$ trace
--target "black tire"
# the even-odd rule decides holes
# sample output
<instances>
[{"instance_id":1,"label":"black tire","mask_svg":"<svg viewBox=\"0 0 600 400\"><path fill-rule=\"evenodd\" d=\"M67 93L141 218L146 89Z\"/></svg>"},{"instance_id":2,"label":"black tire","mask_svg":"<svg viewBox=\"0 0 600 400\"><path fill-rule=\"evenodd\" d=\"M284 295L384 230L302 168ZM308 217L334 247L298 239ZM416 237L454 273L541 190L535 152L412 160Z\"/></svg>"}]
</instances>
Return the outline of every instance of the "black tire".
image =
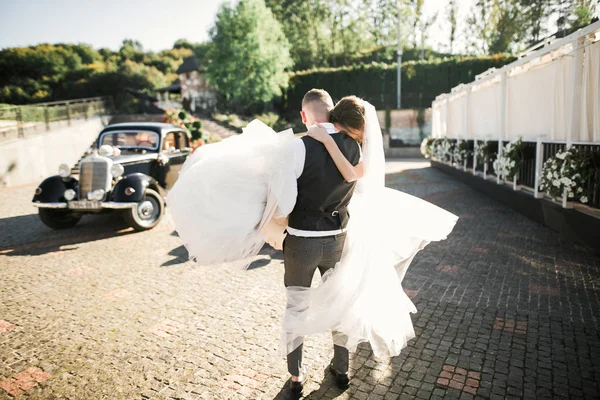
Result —
<instances>
[{"instance_id":1,"label":"black tire","mask_svg":"<svg viewBox=\"0 0 600 400\"><path fill-rule=\"evenodd\" d=\"M124 217L127 224L138 231L142 231L151 229L158 225L164 214L165 208L164 202L161 196L155 191L151 189L146 189L144 197L138 204L136 207L126 211Z\"/></svg>"},{"instance_id":2,"label":"black tire","mask_svg":"<svg viewBox=\"0 0 600 400\"><path fill-rule=\"evenodd\" d=\"M58 209L39 208L39 216L41 221L47 226L53 229L59 230L60 229L66 229L74 227L78 223L82 216L81 214L72 212L71 210Z\"/></svg>"}]
</instances>

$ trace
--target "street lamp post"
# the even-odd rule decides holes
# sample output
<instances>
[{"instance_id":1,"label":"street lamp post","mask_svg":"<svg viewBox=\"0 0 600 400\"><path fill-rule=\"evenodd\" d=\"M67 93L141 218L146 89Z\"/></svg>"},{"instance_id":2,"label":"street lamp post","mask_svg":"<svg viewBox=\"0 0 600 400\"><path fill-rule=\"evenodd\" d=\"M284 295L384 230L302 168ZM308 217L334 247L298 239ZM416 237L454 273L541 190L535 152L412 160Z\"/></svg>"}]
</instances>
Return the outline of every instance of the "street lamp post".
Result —
<instances>
[{"instance_id":1,"label":"street lamp post","mask_svg":"<svg viewBox=\"0 0 600 400\"><path fill-rule=\"evenodd\" d=\"M401 109L401 73L402 51L402 47L401 36L402 32L401 21L401 4L402 0L398 0L398 38L397 43L398 47L397 52L397 109Z\"/></svg>"}]
</instances>

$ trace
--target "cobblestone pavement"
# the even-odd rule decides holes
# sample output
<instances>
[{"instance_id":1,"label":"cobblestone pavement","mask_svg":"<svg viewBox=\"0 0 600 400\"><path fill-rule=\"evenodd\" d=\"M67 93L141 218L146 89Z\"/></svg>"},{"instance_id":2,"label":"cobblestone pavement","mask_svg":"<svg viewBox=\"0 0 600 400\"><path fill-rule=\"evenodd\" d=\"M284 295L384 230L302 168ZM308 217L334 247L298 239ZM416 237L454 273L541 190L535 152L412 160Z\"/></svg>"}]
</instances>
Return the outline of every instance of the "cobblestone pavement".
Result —
<instances>
[{"instance_id":1,"label":"cobblestone pavement","mask_svg":"<svg viewBox=\"0 0 600 400\"><path fill-rule=\"evenodd\" d=\"M34 186L0 190L0 400L17 396L28 399L286 399L286 360L277 354L280 320L284 307L282 254L266 248L247 271L240 271L235 264L209 268L189 262L168 216L155 230L134 234L115 216L88 216L74 229L55 233L41 224L29 202ZM421 162L398 161L389 163L388 185L422 197L461 216L449 240L431 244L416 257L403 282L419 311L413 318L417 335L399 357L389 360L376 360L365 345L351 359L351 386L344 394L334 388L331 376L324 371L332 354L329 334L308 338L305 354L312 373L305 394L307 399L335 398L350 399L506 399L598 398L600 377L599 301L600 259L573 244L562 242L557 235Z\"/></svg>"}]
</instances>

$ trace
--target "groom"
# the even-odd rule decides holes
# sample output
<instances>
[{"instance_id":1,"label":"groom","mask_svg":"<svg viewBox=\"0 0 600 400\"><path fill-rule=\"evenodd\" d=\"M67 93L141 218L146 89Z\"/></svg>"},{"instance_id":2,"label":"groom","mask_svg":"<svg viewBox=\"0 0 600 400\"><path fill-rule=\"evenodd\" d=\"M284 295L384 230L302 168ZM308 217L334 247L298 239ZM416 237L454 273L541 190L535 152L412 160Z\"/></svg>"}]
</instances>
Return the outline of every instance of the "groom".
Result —
<instances>
[{"instance_id":1,"label":"groom","mask_svg":"<svg viewBox=\"0 0 600 400\"><path fill-rule=\"evenodd\" d=\"M310 136L305 136L297 139L294 144L294 163L297 181L298 194L295 206L289 217L286 237L283 244L285 274L284 281L286 287L291 286L310 287L316 269L318 268L321 275L335 266L342 256L349 216L347 207L353 194L355 183L346 182L337 168L324 145ZM301 114L303 124L309 129L318 123L328 131L344 155L353 166L360 162L360 149L358 143L346 134L337 131L333 124L329 123L329 113L334 106L331 97L326 91L319 89L312 89L303 97ZM291 375L290 388L293 393L301 394L306 378L306 372L302 365L303 346L301 344L287 356L288 371ZM348 373L349 354L346 348L334 344L334 356L330 367L339 388L344 389L348 387Z\"/></svg>"}]
</instances>

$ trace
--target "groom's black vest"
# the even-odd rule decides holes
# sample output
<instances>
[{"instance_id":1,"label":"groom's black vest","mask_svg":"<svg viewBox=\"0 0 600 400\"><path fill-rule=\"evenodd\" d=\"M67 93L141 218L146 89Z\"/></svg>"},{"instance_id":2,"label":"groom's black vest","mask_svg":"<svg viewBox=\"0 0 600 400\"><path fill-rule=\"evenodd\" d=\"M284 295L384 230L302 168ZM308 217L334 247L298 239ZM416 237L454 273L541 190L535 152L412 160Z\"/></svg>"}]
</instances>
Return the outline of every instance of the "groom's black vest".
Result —
<instances>
[{"instance_id":1,"label":"groom's black vest","mask_svg":"<svg viewBox=\"0 0 600 400\"><path fill-rule=\"evenodd\" d=\"M308 136L301 139L304 143L306 150L306 154L303 172L297 180L298 194L295 208L289 216L288 224L292 228L311 231L328 231L346 228L349 217L347 209L355 187L355 182L351 183L346 182L323 144ZM335 133L331 135L343 154L353 166L359 163L360 157L360 150L359 145L354 139L343 133Z\"/></svg>"}]
</instances>

